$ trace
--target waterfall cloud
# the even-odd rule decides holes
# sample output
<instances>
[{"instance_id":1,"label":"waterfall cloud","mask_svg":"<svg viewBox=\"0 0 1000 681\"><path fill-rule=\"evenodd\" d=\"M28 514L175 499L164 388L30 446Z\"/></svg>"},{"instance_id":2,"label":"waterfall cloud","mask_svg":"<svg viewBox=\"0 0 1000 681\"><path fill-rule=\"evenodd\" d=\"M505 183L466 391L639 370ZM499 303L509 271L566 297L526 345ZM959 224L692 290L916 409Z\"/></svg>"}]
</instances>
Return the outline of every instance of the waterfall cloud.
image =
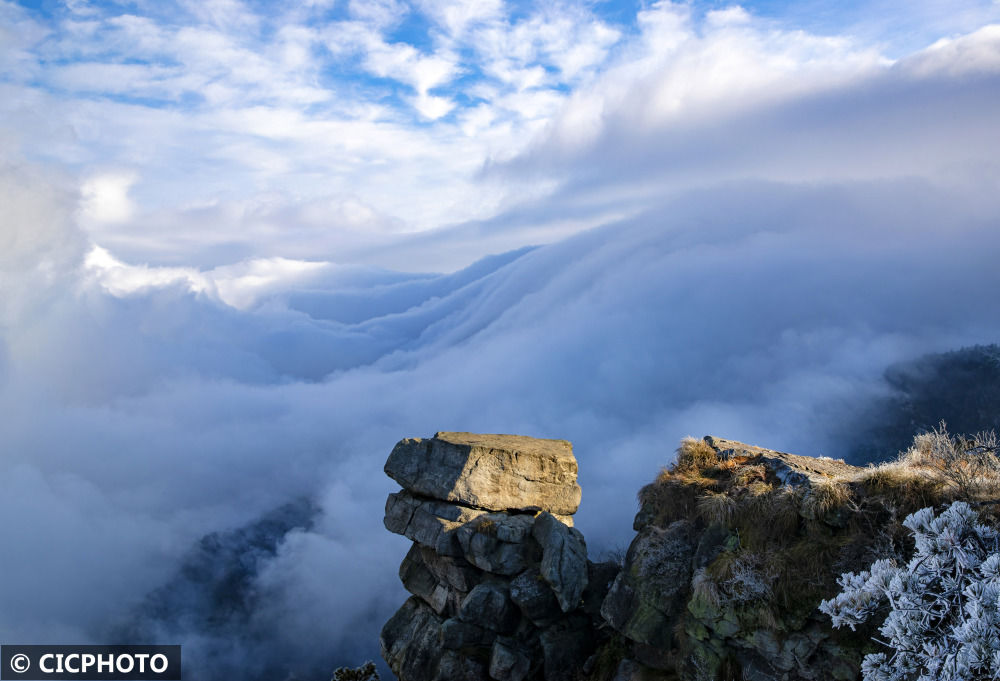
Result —
<instances>
[{"instance_id":1,"label":"waterfall cloud","mask_svg":"<svg viewBox=\"0 0 1000 681\"><path fill-rule=\"evenodd\" d=\"M158 267L118 258L78 225L94 213L95 196L76 194L66 176L44 161L9 163L0 173L0 410L0 546L5 546L0 583L0 639L37 643L93 642L134 614L149 594L173 582L192 547L209 532L232 538L290 500L308 498L319 508L315 520L280 531L270 552L225 554L251 557L252 605L231 655L244 655L243 640L267 668L316 673L377 656L377 631L403 596L394 571L406 546L381 528L382 502L393 487L380 468L397 439L448 430L512 433L573 440L585 497L577 520L594 553L628 542L636 490L669 461L681 436L712 433L806 454L844 455L842 427L886 388L880 374L896 360L1000 338L1000 168L993 152L1000 147L1000 34L990 26L893 62L834 40L761 29L744 13L720 14L696 32L677 6L657 2L641 19L643 41L576 95L518 153L483 165L483 181L550 183L490 216L422 232L346 242L337 261L274 251L224 265ZM699 84L735 54L750 64L714 90ZM121 182L112 186L116 221L143 219ZM191 620L179 636L194 650L210 638L212 622ZM187 678L211 678L211 652L204 652Z\"/></svg>"}]
</instances>

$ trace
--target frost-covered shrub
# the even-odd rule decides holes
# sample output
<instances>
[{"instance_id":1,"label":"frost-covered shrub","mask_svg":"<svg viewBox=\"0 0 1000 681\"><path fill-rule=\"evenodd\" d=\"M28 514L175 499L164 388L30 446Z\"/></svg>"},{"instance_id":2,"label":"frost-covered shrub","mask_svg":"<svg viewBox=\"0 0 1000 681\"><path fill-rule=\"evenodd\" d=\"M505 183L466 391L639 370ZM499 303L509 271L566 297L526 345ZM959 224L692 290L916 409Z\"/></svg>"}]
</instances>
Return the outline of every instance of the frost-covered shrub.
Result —
<instances>
[{"instance_id":1,"label":"frost-covered shrub","mask_svg":"<svg viewBox=\"0 0 1000 681\"><path fill-rule=\"evenodd\" d=\"M736 558L730 568L730 576L722 585L728 603L747 603L755 601L768 599L772 597L772 585L777 575L766 566L761 556L755 553L746 553Z\"/></svg>"},{"instance_id":2,"label":"frost-covered shrub","mask_svg":"<svg viewBox=\"0 0 1000 681\"><path fill-rule=\"evenodd\" d=\"M834 627L848 626L853 629L887 606L888 615L879 629L891 651L866 655L862 667L864 681L975 681L1000 678L1000 541L997 531L978 522L978 514L965 502L955 502L938 516L928 507L909 515L903 524L914 533L916 554L903 568L888 560L877 560L868 571L844 574L838 581L844 591L820 605L820 610L832 617Z\"/></svg>"}]
</instances>

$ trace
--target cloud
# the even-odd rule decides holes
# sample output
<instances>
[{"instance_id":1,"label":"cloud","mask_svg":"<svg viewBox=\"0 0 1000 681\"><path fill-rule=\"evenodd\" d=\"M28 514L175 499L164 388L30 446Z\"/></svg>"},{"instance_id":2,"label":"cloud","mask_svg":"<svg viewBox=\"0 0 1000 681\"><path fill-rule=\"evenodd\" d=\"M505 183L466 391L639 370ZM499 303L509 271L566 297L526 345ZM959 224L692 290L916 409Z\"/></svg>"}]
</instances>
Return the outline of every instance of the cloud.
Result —
<instances>
[{"instance_id":1,"label":"cloud","mask_svg":"<svg viewBox=\"0 0 1000 681\"><path fill-rule=\"evenodd\" d=\"M135 207L128 195L129 189L138 179L136 175L131 173L104 173L92 177L86 180L81 188L83 202L82 211L85 219L103 223L112 222L123 222L133 217Z\"/></svg>"},{"instance_id":2,"label":"cloud","mask_svg":"<svg viewBox=\"0 0 1000 681\"><path fill-rule=\"evenodd\" d=\"M780 181L845 181L905 176L947 181L958 173L988 182L996 180L997 166L982 150L998 136L988 112L996 107L1000 72L993 58L1000 43L993 27L941 43L891 64L867 50L856 50L843 41L760 31L757 27L708 29L702 37L694 34L682 10L649 10L647 35L678 35L672 47L645 47L639 55L603 75L595 85L576 94L523 154L487 166L488 176L559 178L562 195L571 200L593 186L610 195L618 187L624 202L718 182L752 177Z\"/></svg>"},{"instance_id":3,"label":"cloud","mask_svg":"<svg viewBox=\"0 0 1000 681\"><path fill-rule=\"evenodd\" d=\"M458 37L467 31L470 25L500 19L504 13L504 0L447 0L440 2L430 2L423 0L418 0L419 8L445 29L451 37Z\"/></svg>"},{"instance_id":4,"label":"cloud","mask_svg":"<svg viewBox=\"0 0 1000 681\"><path fill-rule=\"evenodd\" d=\"M407 275L361 268L340 272L328 266L301 280L289 275L286 263L256 263L198 275L216 281L259 283L250 306L238 311L184 281L152 280L119 298L103 293L100 280L66 282L33 322L4 329L9 364L2 385L5 514L26 520L4 528L0 541L28 548L6 559L2 632L41 639L92 637L171 576L170 569L202 533L236 527L303 493L319 499L325 514L316 529L290 534L260 573L261 609L253 621L273 627L275 659L297 650L303 665L351 664L375 655L375 634L398 600L394 568L406 547L381 527L382 501L393 485L379 470L396 439L451 428L569 438L580 460L584 502L578 521L595 553L628 540L636 489L668 461L680 436L713 432L793 451L839 456L837 427L859 401L884 389L879 372L897 358L997 338L1000 309L980 294L1000 284L995 266L997 193L971 195L916 179L844 184L728 183L665 200L636 216L551 245L496 258L454 275ZM73 580L59 579L68 561L75 566Z\"/></svg>"},{"instance_id":5,"label":"cloud","mask_svg":"<svg viewBox=\"0 0 1000 681\"><path fill-rule=\"evenodd\" d=\"M312 674L375 657L377 629L403 597L394 574L406 543L381 527L382 501L393 486L380 469L395 440L451 429L568 438L576 445L585 497L578 521L594 554L629 541L635 491L670 460L679 437L710 432L809 454L843 455L842 428L865 403L888 389L879 376L886 365L927 352L998 339L998 284L998 206L996 33L990 26L898 60L848 38L805 33L731 9L701 19L689 7L656 2L627 30L586 26L586 12L476 15L456 6L435 18L444 36L418 48L388 37L388 11L290 27L271 46L230 29L237 5L216 5L197 27L118 16L112 54L80 63L117 64L129 37L149 63L186 51L161 89L171 104L153 108L112 91L82 97L83 75L42 87L14 78L3 84L4 133L36 163L8 163L0 174L0 284L4 289L0 321L0 513L20 521L0 527L5 554L0 638L39 641L95 640L172 577L193 543L209 532L238 528L294 498L315 498L323 510L313 529L291 531L256 573L261 607L248 621L273 647L256 651L279 662L295 656ZM412 101L375 80L323 81L321 71L353 61L405 86L405 96L444 97L457 108L432 120L413 121ZM37 50L80 55L95 46L62 24ZM574 35L587 49L545 55L543 36ZM456 47L481 38L484 58L471 64ZM326 62L309 62L321 42Z\"/></svg>"}]
</instances>

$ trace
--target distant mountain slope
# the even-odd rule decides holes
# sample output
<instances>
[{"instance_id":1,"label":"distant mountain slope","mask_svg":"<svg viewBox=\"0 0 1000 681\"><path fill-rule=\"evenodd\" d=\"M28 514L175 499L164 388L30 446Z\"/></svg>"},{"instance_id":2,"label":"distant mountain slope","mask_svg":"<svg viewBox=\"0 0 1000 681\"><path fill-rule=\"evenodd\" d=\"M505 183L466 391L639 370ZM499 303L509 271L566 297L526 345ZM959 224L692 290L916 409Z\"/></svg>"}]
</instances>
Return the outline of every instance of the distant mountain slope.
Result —
<instances>
[{"instance_id":1,"label":"distant mountain slope","mask_svg":"<svg viewBox=\"0 0 1000 681\"><path fill-rule=\"evenodd\" d=\"M890 396L876 401L864 416L852 448L851 457L857 461L885 460L908 447L914 434L931 430L943 420L952 433L971 434L986 430L1000 430L1000 344L970 346L950 352L929 354L912 361L893 364L885 371L885 380L893 391Z\"/></svg>"},{"instance_id":2,"label":"distant mountain slope","mask_svg":"<svg viewBox=\"0 0 1000 681\"><path fill-rule=\"evenodd\" d=\"M286 679L296 663L291 654L284 660L274 648L276 623L261 617L262 596L258 591L257 578L264 565L276 555L280 545L291 531L310 531L320 510L313 500L302 498L275 509L237 529L207 534L188 552L171 580L148 595L136 609L132 619L112 634L107 640L135 642L180 643L185 646L184 679ZM329 669L308 669L325 674Z\"/></svg>"}]
</instances>

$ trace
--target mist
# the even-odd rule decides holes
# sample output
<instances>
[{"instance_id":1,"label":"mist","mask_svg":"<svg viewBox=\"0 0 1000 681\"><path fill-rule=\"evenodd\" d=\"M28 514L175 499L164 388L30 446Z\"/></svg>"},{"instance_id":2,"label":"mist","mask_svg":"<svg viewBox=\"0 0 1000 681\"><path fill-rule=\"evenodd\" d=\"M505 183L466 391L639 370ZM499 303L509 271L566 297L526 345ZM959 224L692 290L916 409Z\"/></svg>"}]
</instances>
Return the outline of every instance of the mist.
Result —
<instances>
[{"instance_id":1,"label":"mist","mask_svg":"<svg viewBox=\"0 0 1000 681\"><path fill-rule=\"evenodd\" d=\"M394 570L406 547L381 527L382 503L393 487L380 468L395 440L444 430L503 432L570 439L580 462L584 501L577 518L594 555L627 543L637 490L668 463L681 436L714 433L794 452L843 456L840 427L882 390L881 371L899 358L997 339L1000 302L985 293L999 285L997 227L980 216L1000 206L964 205L954 195L916 180L810 187L741 182L692 193L622 222L475 267L468 273L348 288L278 294L242 311L173 286L116 299L84 279L69 287L39 285L26 294L45 298L5 333L3 517L18 520L5 524L0 541L19 548L5 557L3 636L40 641L88 640L170 578L187 549L207 532L237 527L301 494L318 500L322 513L312 530L291 532L258 574L273 652L308 667L354 663L376 655L377 629L403 597ZM357 320L359 308L331 304L367 291L378 317Z\"/></svg>"},{"instance_id":2,"label":"mist","mask_svg":"<svg viewBox=\"0 0 1000 681\"><path fill-rule=\"evenodd\" d=\"M872 50L810 42L808 69L783 73L788 34L750 27L685 30L674 5L658 3L646 21L680 21L686 47L671 55L623 52L513 155L483 161L476 180L509 191L492 215L458 219L423 231L363 233L333 227L309 258L297 222L313 202L290 200L266 214L292 224L293 246L197 247L190 257L143 255L144 243L170 224L197 233L216 214L187 207L120 211L121 223L99 229L76 171L47 159L10 155L0 174L0 504L2 560L0 639L12 643L106 643L103 637L135 621L185 647L185 678L209 678L243 659L252 671L282 669L305 678L378 657L378 630L405 597L395 571L407 544L382 528L383 500L395 487L381 468L395 441L443 430L506 433L571 440L579 462L583 501L577 519L593 558L629 543L637 490L671 462L681 437L713 434L800 454L845 456L851 427L888 388L882 372L895 362L1000 338L1000 167L996 162L1000 34L990 26L886 65ZM251 610L216 630L197 618L142 612L157 592L180 612L197 612L200 597L177 580L197 543L212 532L247 561ZM693 82L718 48L754 38L750 71L765 75L737 93L697 91L673 109L654 95ZM316 506L308 521L279 525L266 550L244 554L236 542L267 513L302 498ZM239 242L240 222L226 223L224 201L217 210L229 244ZM535 178L545 190L517 192Z\"/></svg>"}]
</instances>

